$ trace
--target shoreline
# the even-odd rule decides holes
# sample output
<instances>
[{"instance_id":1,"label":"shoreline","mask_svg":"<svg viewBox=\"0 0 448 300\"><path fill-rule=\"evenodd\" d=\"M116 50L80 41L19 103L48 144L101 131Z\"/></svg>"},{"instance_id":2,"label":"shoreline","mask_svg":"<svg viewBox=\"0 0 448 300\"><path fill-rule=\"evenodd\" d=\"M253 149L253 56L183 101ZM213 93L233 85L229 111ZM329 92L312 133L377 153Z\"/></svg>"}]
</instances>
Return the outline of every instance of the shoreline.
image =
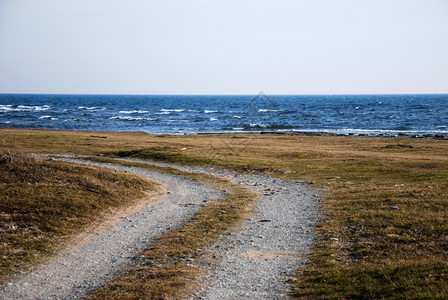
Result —
<instances>
[{"instance_id":1,"label":"shoreline","mask_svg":"<svg viewBox=\"0 0 448 300\"><path fill-rule=\"evenodd\" d=\"M398 133L391 133L387 134L379 133L381 134L367 133L358 133L354 132L342 133L322 131L296 131L292 132L276 131L261 131L257 132L234 132L236 133L228 132L207 132L191 133L191 135L198 134L196 135L209 134L263 134L270 135L268 134L277 135L281 135L304 136L329 136L352 137L360 137L383 138L401 138L440 139L448 139L448 134L424 134Z\"/></svg>"},{"instance_id":2,"label":"shoreline","mask_svg":"<svg viewBox=\"0 0 448 300\"><path fill-rule=\"evenodd\" d=\"M24 130L47 131L54 131L85 132L108 132L112 133L116 132L120 133L129 132L140 132L156 136L166 135L173 136L196 135L258 135L256 134L265 135L279 135L302 136L325 137L323 136L342 137L354 137L377 138L402 138L425 139L448 140L448 133L425 133L421 132L417 133L401 132L377 133L368 133L356 132L356 130L350 131L346 133L327 131L305 131L247 131L249 132L240 131L232 132L228 131L216 132L218 131L200 132L158 133L139 130L122 130L124 131L116 130L100 130L78 129L65 129L43 128L28 128L6 127L0 127L0 130ZM91 136L94 138L105 138L102 136Z\"/></svg>"}]
</instances>

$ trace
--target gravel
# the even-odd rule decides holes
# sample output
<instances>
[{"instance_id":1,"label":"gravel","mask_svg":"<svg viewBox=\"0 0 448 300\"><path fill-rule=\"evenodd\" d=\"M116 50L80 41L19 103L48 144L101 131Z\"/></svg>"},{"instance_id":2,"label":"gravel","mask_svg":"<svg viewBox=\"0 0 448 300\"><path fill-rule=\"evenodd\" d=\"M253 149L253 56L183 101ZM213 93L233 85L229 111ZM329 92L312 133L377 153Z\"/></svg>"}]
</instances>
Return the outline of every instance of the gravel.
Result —
<instances>
[{"instance_id":1,"label":"gravel","mask_svg":"<svg viewBox=\"0 0 448 300\"><path fill-rule=\"evenodd\" d=\"M207 249L209 254L195 262L206 274L202 288L187 299L287 299L289 290L287 282L292 280L298 268L302 267L306 261L305 256L309 250L309 246L316 238L313 233L319 218L317 210L320 202L318 191L295 181L282 180L258 175L247 175L234 172L205 168L191 167L162 163L151 163L156 165L175 167L185 170L205 173L229 178L235 182L257 191L260 195L254 213L242 222L241 227L233 229L229 233ZM157 181L166 186L166 199L130 217L109 230L100 234L85 245L74 251L60 255L52 263L38 267L34 272L7 286L0 294L0 299L77 299L85 296L88 292L113 278L114 274L128 265L132 257L146 247L148 241L190 219L197 209L206 202L218 199L223 196L210 188L184 178L136 168L114 166L114 168L128 171Z\"/></svg>"}]
</instances>

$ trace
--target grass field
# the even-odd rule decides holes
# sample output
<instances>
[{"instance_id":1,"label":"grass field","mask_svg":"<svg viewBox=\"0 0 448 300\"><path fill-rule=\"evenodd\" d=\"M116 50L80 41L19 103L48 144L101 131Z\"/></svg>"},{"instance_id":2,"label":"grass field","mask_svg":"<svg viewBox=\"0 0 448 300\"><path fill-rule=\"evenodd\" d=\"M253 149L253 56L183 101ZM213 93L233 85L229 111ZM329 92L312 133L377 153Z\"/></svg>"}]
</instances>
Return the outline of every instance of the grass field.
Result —
<instances>
[{"instance_id":1,"label":"grass field","mask_svg":"<svg viewBox=\"0 0 448 300\"><path fill-rule=\"evenodd\" d=\"M153 160L220 167L284 178L298 179L324 190L324 200L322 208L323 219L316 231L319 241L314 245L308 266L299 272L292 289L295 296L306 298L448 298L448 140L397 138L327 137L315 137L280 135L201 135L181 136L153 135L137 132L86 132L39 130L0 129L0 150L20 152L62 153L123 157L135 157Z\"/></svg>"}]
</instances>

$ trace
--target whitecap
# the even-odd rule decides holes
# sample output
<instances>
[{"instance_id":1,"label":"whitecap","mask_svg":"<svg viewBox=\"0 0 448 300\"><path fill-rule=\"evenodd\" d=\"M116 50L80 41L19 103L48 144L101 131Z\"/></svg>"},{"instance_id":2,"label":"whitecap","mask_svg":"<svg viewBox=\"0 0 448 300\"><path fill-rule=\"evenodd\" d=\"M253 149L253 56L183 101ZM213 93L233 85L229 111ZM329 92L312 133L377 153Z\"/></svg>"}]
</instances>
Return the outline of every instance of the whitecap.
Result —
<instances>
[{"instance_id":1,"label":"whitecap","mask_svg":"<svg viewBox=\"0 0 448 300\"><path fill-rule=\"evenodd\" d=\"M216 113L219 111L217 110L204 110L204 113Z\"/></svg>"},{"instance_id":2,"label":"whitecap","mask_svg":"<svg viewBox=\"0 0 448 300\"><path fill-rule=\"evenodd\" d=\"M210 121L217 121L219 119L214 118L210 118Z\"/></svg>"},{"instance_id":3,"label":"whitecap","mask_svg":"<svg viewBox=\"0 0 448 300\"><path fill-rule=\"evenodd\" d=\"M28 106L20 105L15 108L12 106L10 106L10 109L6 109L9 111L18 112L29 112L34 108L30 106Z\"/></svg>"},{"instance_id":4,"label":"whitecap","mask_svg":"<svg viewBox=\"0 0 448 300\"><path fill-rule=\"evenodd\" d=\"M128 121L132 121L143 120L143 118L132 117L126 116L115 116L110 118L124 120Z\"/></svg>"},{"instance_id":5,"label":"whitecap","mask_svg":"<svg viewBox=\"0 0 448 300\"><path fill-rule=\"evenodd\" d=\"M13 110L12 105L0 105L0 112L4 112L11 111Z\"/></svg>"},{"instance_id":6,"label":"whitecap","mask_svg":"<svg viewBox=\"0 0 448 300\"><path fill-rule=\"evenodd\" d=\"M120 114L138 114L149 113L149 111L143 110L133 110L131 111L119 111Z\"/></svg>"},{"instance_id":7,"label":"whitecap","mask_svg":"<svg viewBox=\"0 0 448 300\"><path fill-rule=\"evenodd\" d=\"M17 106L17 108L13 108L12 105L6 105L10 108L7 110L16 111L29 111L33 110L38 111L44 111L50 109L51 107L47 105L39 106L21 105Z\"/></svg>"},{"instance_id":8,"label":"whitecap","mask_svg":"<svg viewBox=\"0 0 448 300\"><path fill-rule=\"evenodd\" d=\"M137 121L144 120L143 118L137 117L122 117L119 119L130 121Z\"/></svg>"},{"instance_id":9,"label":"whitecap","mask_svg":"<svg viewBox=\"0 0 448 300\"><path fill-rule=\"evenodd\" d=\"M159 119L153 118L144 118L140 117L122 116L111 116L113 117L109 117L109 119L117 119L127 121L144 121L142 120L151 121L156 121Z\"/></svg>"},{"instance_id":10,"label":"whitecap","mask_svg":"<svg viewBox=\"0 0 448 300\"><path fill-rule=\"evenodd\" d=\"M33 106L24 105L21 105L17 106L17 108L22 109L32 109L36 108Z\"/></svg>"},{"instance_id":11,"label":"whitecap","mask_svg":"<svg viewBox=\"0 0 448 300\"><path fill-rule=\"evenodd\" d=\"M45 111L51 108L50 106L46 105L42 106L36 106L34 109L37 111Z\"/></svg>"},{"instance_id":12,"label":"whitecap","mask_svg":"<svg viewBox=\"0 0 448 300\"><path fill-rule=\"evenodd\" d=\"M243 117L236 115L234 116L232 117L234 118L241 119Z\"/></svg>"},{"instance_id":13,"label":"whitecap","mask_svg":"<svg viewBox=\"0 0 448 300\"><path fill-rule=\"evenodd\" d=\"M186 110L184 109L161 109L162 112L183 112Z\"/></svg>"},{"instance_id":14,"label":"whitecap","mask_svg":"<svg viewBox=\"0 0 448 300\"><path fill-rule=\"evenodd\" d=\"M250 123L250 127L257 127L262 128L266 128L270 125L259 123Z\"/></svg>"},{"instance_id":15,"label":"whitecap","mask_svg":"<svg viewBox=\"0 0 448 300\"><path fill-rule=\"evenodd\" d=\"M52 119L53 117L49 115L46 115L39 117L39 119Z\"/></svg>"},{"instance_id":16,"label":"whitecap","mask_svg":"<svg viewBox=\"0 0 448 300\"><path fill-rule=\"evenodd\" d=\"M282 110L270 109L259 109L258 112L278 112Z\"/></svg>"},{"instance_id":17,"label":"whitecap","mask_svg":"<svg viewBox=\"0 0 448 300\"><path fill-rule=\"evenodd\" d=\"M78 109L89 110L93 110L101 108L99 107L91 107L79 106Z\"/></svg>"}]
</instances>

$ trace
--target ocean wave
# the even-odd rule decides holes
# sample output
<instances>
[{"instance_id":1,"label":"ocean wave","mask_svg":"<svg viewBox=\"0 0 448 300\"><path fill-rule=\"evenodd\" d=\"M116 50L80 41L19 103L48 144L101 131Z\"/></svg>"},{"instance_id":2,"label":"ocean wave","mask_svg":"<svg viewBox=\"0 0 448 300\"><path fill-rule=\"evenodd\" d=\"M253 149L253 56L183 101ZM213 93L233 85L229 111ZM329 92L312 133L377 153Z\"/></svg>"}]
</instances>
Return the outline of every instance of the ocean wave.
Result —
<instances>
[{"instance_id":1,"label":"ocean wave","mask_svg":"<svg viewBox=\"0 0 448 300\"><path fill-rule=\"evenodd\" d=\"M34 110L35 109L37 111L45 111L50 109L51 107L49 105L45 105L43 106L35 106Z\"/></svg>"},{"instance_id":2,"label":"ocean wave","mask_svg":"<svg viewBox=\"0 0 448 300\"><path fill-rule=\"evenodd\" d=\"M79 106L78 109L81 110L96 110L101 108L102 107L92 106L94 107Z\"/></svg>"},{"instance_id":3,"label":"ocean wave","mask_svg":"<svg viewBox=\"0 0 448 300\"><path fill-rule=\"evenodd\" d=\"M159 111L166 112L183 112L186 110L184 109L162 109Z\"/></svg>"},{"instance_id":4,"label":"ocean wave","mask_svg":"<svg viewBox=\"0 0 448 300\"><path fill-rule=\"evenodd\" d=\"M11 111L12 109L12 105L0 105L0 112L4 112Z\"/></svg>"},{"instance_id":5,"label":"ocean wave","mask_svg":"<svg viewBox=\"0 0 448 300\"><path fill-rule=\"evenodd\" d=\"M219 119L215 118L211 117L213 118L210 118L210 121L217 121Z\"/></svg>"},{"instance_id":6,"label":"ocean wave","mask_svg":"<svg viewBox=\"0 0 448 300\"><path fill-rule=\"evenodd\" d=\"M267 128L269 125L270 124L256 123L250 123L249 126L253 128Z\"/></svg>"},{"instance_id":7,"label":"ocean wave","mask_svg":"<svg viewBox=\"0 0 448 300\"><path fill-rule=\"evenodd\" d=\"M50 109L51 107L48 105L39 106L21 105L16 106L14 105L0 105L0 112L22 112L41 111L45 111Z\"/></svg>"},{"instance_id":8,"label":"ocean wave","mask_svg":"<svg viewBox=\"0 0 448 300\"><path fill-rule=\"evenodd\" d=\"M21 109L27 111L31 110L40 111L44 111L50 109L51 107L47 105L39 106L22 105L20 105L16 107L19 109Z\"/></svg>"},{"instance_id":9,"label":"ocean wave","mask_svg":"<svg viewBox=\"0 0 448 300\"><path fill-rule=\"evenodd\" d=\"M283 110L271 109L259 109L258 112L279 112Z\"/></svg>"},{"instance_id":10,"label":"ocean wave","mask_svg":"<svg viewBox=\"0 0 448 300\"><path fill-rule=\"evenodd\" d=\"M121 116L113 116L108 119L115 119L127 121L156 121L159 119L155 118L145 118L139 117Z\"/></svg>"},{"instance_id":11,"label":"ocean wave","mask_svg":"<svg viewBox=\"0 0 448 300\"><path fill-rule=\"evenodd\" d=\"M220 111L216 110L204 110L204 113L208 114L209 113L217 113Z\"/></svg>"},{"instance_id":12,"label":"ocean wave","mask_svg":"<svg viewBox=\"0 0 448 300\"><path fill-rule=\"evenodd\" d=\"M243 117L236 115L234 116L233 117L233 118L240 119Z\"/></svg>"},{"instance_id":13,"label":"ocean wave","mask_svg":"<svg viewBox=\"0 0 448 300\"><path fill-rule=\"evenodd\" d=\"M120 114L140 114L149 113L149 111L145 110L133 110L131 111L119 111Z\"/></svg>"},{"instance_id":14,"label":"ocean wave","mask_svg":"<svg viewBox=\"0 0 448 300\"><path fill-rule=\"evenodd\" d=\"M39 117L39 119L44 119L55 120L59 120L59 118L48 115L44 115L44 116Z\"/></svg>"}]
</instances>

